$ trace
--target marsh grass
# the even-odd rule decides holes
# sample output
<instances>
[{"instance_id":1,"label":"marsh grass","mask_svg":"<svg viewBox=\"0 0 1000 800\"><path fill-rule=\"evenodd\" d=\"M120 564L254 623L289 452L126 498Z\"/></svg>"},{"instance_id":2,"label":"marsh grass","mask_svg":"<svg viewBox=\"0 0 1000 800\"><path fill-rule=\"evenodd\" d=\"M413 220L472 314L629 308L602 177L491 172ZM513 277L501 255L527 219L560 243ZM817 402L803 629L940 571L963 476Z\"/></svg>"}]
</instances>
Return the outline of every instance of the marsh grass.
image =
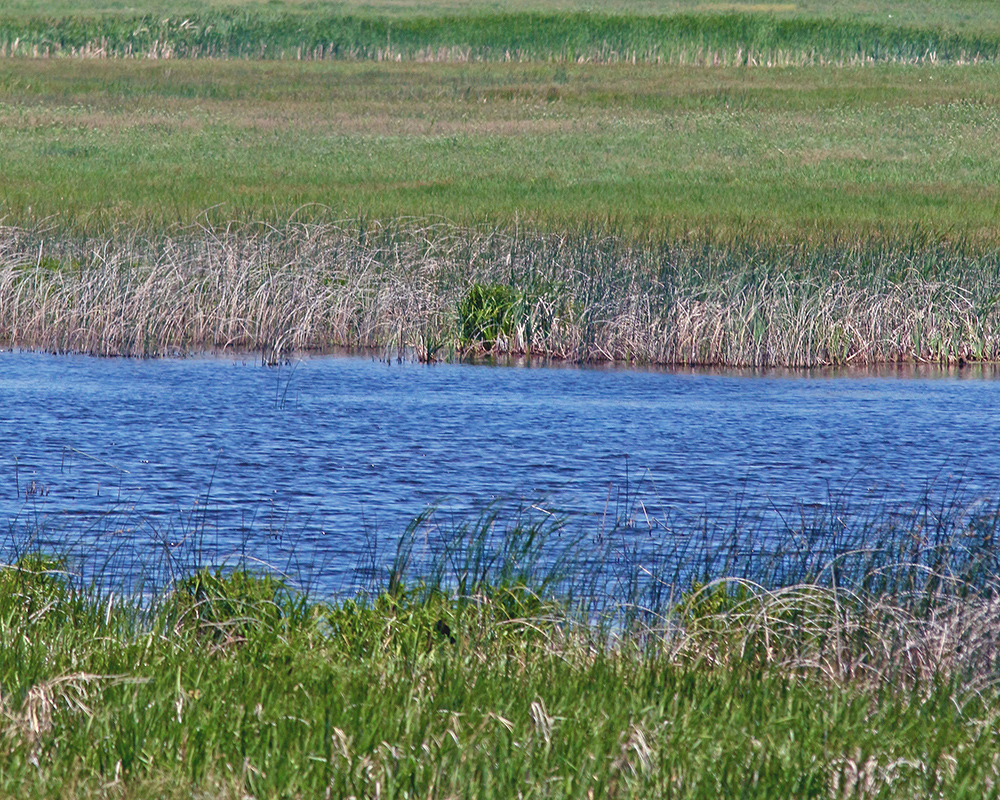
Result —
<instances>
[{"instance_id":1,"label":"marsh grass","mask_svg":"<svg viewBox=\"0 0 1000 800\"><path fill-rule=\"evenodd\" d=\"M987 503L967 505L957 494L927 498L912 509L878 508L840 520L843 508L809 516L785 530L732 527L728 539L706 535L710 525L674 533L689 549L673 552L674 567L634 553L618 570L622 589L630 571L671 592L603 594L586 575L573 579L556 555L594 553L594 534L567 546L559 523L536 524L525 509L492 510L452 529L422 561L416 551L433 514L419 518L397 544L391 568L356 595L331 601L298 593L278 576L240 562L221 570L196 567L150 605L94 594L55 558L31 552L0 570L0 790L21 797L207 797L364 796L701 797L739 791L743 796L980 797L996 792L997 508ZM785 571L729 560L726 553L744 546L784 553ZM602 534L608 555L635 538L635 527L616 522Z\"/></svg>"},{"instance_id":2,"label":"marsh grass","mask_svg":"<svg viewBox=\"0 0 1000 800\"><path fill-rule=\"evenodd\" d=\"M995 32L958 32L839 18L782 18L766 14L680 14L672 16L620 15L580 12L560 13L475 13L399 17L274 13L253 9L224 9L164 17L160 15L113 15L45 17L12 16L0 21L0 52L3 56L125 58L344 59L386 61L546 61L612 63L619 62L716 66L782 66L993 61L1000 51L1000 41Z\"/></svg>"},{"instance_id":3,"label":"marsh grass","mask_svg":"<svg viewBox=\"0 0 1000 800\"><path fill-rule=\"evenodd\" d=\"M958 365L1000 359L1000 264L994 250L969 244L863 241L824 246L786 245L737 239L729 242L636 239L587 231L558 237L521 231L467 229L402 220L388 225L355 220L336 225L249 226L227 230L195 229L170 236L113 240L50 238L41 230L0 228L0 339L6 346L65 352L145 357L213 350L258 351L266 361L279 361L293 351L361 347L404 358L454 358L463 353L521 354L581 362L606 361L646 364L802 367L926 362ZM503 320L470 321L470 286L491 286L505 298Z\"/></svg>"}]
</instances>

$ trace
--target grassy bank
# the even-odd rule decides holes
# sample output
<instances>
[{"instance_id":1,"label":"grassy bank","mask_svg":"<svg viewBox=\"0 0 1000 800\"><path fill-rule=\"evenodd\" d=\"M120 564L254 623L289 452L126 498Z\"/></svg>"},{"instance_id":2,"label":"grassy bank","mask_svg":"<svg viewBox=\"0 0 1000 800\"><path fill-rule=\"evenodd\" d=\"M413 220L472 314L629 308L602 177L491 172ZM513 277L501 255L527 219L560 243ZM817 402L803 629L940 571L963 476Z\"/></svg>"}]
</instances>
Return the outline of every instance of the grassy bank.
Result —
<instances>
[{"instance_id":1,"label":"grassy bank","mask_svg":"<svg viewBox=\"0 0 1000 800\"><path fill-rule=\"evenodd\" d=\"M40 230L0 229L0 340L5 346L108 355L153 356L216 349L264 351L266 359L280 359L293 351L339 347L369 348L422 360L511 353L587 361L768 367L915 362L965 363L1000 359L1000 264L994 249L958 243L854 241L822 246L769 244L738 238L726 242L646 238L587 233L558 236L509 231L420 225L403 219L389 226L356 220L333 226L246 227L223 232L194 229L171 236L109 240L52 238Z\"/></svg>"},{"instance_id":2,"label":"grassy bank","mask_svg":"<svg viewBox=\"0 0 1000 800\"><path fill-rule=\"evenodd\" d=\"M997 794L996 593L995 506L957 515L931 505L847 529L834 513L764 537L743 530L744 558L764 557L777 535L805 558L779 559L749 582L717 541L714 554L713 580L676 587L664 565L632 558L616 594L565 593L565 582L539 559L556 540L538 540L538 528L468 529L458 538L463 545L416 567L405 537L391 571L359 596L330 602L306 597L265 572L195 569L164 593L142 603L89 589L53 559L30 554L0 571L1 792L18 797L624 797L991 797ZM627 573L642 578L650 591L629 591ZM635 531L611 530L627 549ZM835 558L814 571L831 543ZM673 540L705 541L698 530Z\"/></svg>"}]
</instances>

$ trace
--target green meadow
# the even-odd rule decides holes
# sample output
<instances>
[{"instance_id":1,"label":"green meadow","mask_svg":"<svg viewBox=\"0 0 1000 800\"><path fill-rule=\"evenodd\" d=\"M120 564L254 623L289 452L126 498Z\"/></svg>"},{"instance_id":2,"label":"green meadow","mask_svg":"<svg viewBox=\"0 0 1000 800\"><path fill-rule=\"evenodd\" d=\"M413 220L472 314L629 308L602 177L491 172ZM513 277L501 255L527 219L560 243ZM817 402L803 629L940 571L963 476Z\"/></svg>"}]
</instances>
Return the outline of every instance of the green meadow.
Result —
<instances>
[{"instance_id":1,"label":"green meadow","mask_svg":"<svg viewBox=\"0 0 1000 800\"><path fill-rule=\"evenodd\" d=\"M936 238L994 239L996 211L997 55L1000 50L1000 17L988 4L967 1L959 4L828 2L777 5L671 2L661 6L562 3L429 5L397 4L337 6L303 3L165 5L57 4L41 14L18 2L0 4L0 124L0 214L9 225L32 226L40 220L68 231L96 234L128 227L157 231L179 225L298 219L436 217L461 226L518 224L553 232L599 226L627 234L749 236L797 241L923 232Z\"/></svg>"},{"instance_id":2,"label":"green meadow","mask_svg":"<svg viewBox=\"0 0 1000 800\"><path fill-rule=\"evenodd\" d=\"M158 230L205 220L215 223L301 219L438 217L461 226L523 224L550 232L600 226L633 235L705 233L799 240L905 235L915 230L939 237L995 241L1000 172L994 149L1000 130L1000 71L994 66L799 68L766 69L570 64L404 64L188 60L150 61L17 58L0 60L0 152L0 210L8 224L32 226L42 219L75 232L101 234L121 226Z\"/></svg>"}]
</instances>

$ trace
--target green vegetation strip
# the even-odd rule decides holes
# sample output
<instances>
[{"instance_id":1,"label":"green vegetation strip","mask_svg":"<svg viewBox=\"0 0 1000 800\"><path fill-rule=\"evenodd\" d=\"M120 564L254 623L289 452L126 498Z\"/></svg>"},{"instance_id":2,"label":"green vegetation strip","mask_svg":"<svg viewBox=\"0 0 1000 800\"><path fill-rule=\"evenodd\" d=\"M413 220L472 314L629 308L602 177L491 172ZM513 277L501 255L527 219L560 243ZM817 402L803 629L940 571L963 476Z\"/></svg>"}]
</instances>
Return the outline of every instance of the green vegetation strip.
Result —
<instances>
[{"instance_id":1,"label":"green vegetation strip","mask_svg":"<svg viewBox=\"0 0 1000 800\"><path fill-rule=\"evenodd\" d=\"M412 541L405 538L387 582L353 598L325 602L309 598L266 571L196 568L159 595L139 602L83 586L59 559L31 552L0 571L0 793L26 798L466 797L470 798L715 797L993 797L997 794L996 561L989 538L997 529L994 506L957 528L941 517L928 529L926 514L913 515L909 530L897 514L864 551L844 546L844 521L828 520L841 554L808 582L763 584L721 576L675 596L657 571L638 570L654 592L621 598L618 613L595 594L560 595L556 573L539 571L546 545L530 530L467 530L468 550L447 553L420 579L409 571ZM823 535L804 521L796 545ZM848 567L860 558L869 566L853 578Z\"/></svg>"},{"instance_id":2,"label":"green vegetation strip","mask_svg":"<svg viewBox=\"0 0 1000 800\"><path fill-rule=\"evenodd\" d=\"M254 8L202 12L164 18L160 15L113 15L45 17L0 16L0 53L6 55L177 58L233 58L502 61L536 60L617 62L630 61L675 64L772 65L995 60L1000 52L1000 37L995 33L966 33L843 19L779 19L767 14L695 14L664 17L591 13L470 13L441 16L392 18L371 16L269 13Z\"/></svg>"}]
</instances>

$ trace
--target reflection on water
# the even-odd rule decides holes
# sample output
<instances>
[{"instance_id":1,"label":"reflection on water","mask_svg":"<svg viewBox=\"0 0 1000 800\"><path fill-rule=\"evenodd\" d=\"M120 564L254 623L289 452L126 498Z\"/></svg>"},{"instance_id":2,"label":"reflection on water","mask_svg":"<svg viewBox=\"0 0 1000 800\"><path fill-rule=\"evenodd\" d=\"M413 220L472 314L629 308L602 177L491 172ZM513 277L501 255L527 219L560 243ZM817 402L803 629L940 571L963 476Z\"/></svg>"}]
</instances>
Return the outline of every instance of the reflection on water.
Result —
<instances>
[{"instance_id":1,"label":"reflection on water","mask_svg":"<svg viewBox=\"0 0 1000 800\"><path fill-rule=\"evenodd\" d=\"M994 366L944 369L891 367L872 372L752 373L399 364L363 357L306 357L280 369L260 367L258 359L211 358L146 361L2 352L0 359L0 513L10 528L51 544L103 555L107 569L128 570L115 557L168 563L184 543L211 559L238 551L277 563L305 564L326 591L347 583L376 540L390 545L419 512L436 505L439 520L460 520L500 497L562 515L594 538L622 520L653 540L676 535L698 519L748 514L756 520L829 505L832 498L877 496L883 502L913 503L930 486L961 485L970 496L993 496L1000 485L1000 383Z\"/></svg>"}]
</instances>

